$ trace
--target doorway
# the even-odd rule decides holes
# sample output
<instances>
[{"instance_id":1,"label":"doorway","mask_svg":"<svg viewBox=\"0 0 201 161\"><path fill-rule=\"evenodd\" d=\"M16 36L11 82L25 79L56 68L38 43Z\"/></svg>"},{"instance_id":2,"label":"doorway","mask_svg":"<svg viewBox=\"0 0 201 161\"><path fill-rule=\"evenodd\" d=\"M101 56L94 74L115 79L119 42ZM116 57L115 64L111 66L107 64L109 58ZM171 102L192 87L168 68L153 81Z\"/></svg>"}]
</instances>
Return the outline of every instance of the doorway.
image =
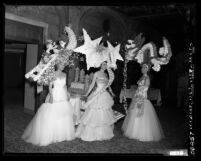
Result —
<instances>
[{"instance_id":1,"label":"doorway","mask_svg":"<svg viewBox=\"0 0 201 161\"><path fill-rule=\"evenodd\" d=\"M22 106L23 105L24 97L24 83L25 81L24 76L25 72L26 52L26 44L22 42L16 41L14 41L6 39L5 42L4 61L4 67L3 65L4 73L4 103L7 105L11 105L9 104Z\"/></svg>"},{"instance_id":2,"label":"doorway","mask_svg":"<svg viewBox=\"0 0 201 161\"><path fill-rule=\"evenodd\" d=\"M37 103L35 91L36 91L36 84L30 83L30 86L25 85L29 82L25 79L25 74L30 70L37 64L42 53L43 47L44 42L46 41L47 35L48 24L30 19L6 12L5 15L5 37L4 66L4 103L10 104L24 108L24 112L34 114L36 107ZM26 102L32 102L29 104ZM24 90L27 89L29 90Z\"/></svg>"},{"instance_id":3,"label":"doorway","mask_svg":"<svg viewBox=\"0 0 201 161\"><path fill-rule=\"evenodd\" d=\"M4 60L4 67L3 65L4 73L4 101L5 105L13 106L14 105L20 107L30 106L34 106L35 103L32 102L35 98L35 92L33 83L30 83L25 79L25 74L32 68L37 64L37 57L38 55L34 53L38 53L38 44L28 44L27 42L23 42L6 39L5 41ZM30 101L30 98L27 98L30 93L33 93L32 100ZM25 102L25 96L27 101L28 100L33 103L33 105L28 105L26 100ZM27 87L28 89L29 87L29 92L27 92ZM29 86L29 85L26 84L30 84L30 87Z\"/></svg>"}]
</instances>

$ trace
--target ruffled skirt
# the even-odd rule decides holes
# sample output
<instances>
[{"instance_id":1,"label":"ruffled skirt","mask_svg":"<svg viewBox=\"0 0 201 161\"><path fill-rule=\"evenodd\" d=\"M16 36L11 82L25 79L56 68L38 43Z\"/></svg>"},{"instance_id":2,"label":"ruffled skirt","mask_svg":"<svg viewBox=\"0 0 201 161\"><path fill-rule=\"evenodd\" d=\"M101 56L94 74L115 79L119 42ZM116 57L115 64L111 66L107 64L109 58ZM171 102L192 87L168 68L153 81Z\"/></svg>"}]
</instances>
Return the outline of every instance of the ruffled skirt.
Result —
<instances>
[{"instance_id":1,"label":"ruffled skirt","mask_svg":"<svg viewBox=\"0 0 201 161\"><path fill-rule=\"evenodd\" d=\"M114 122L116 122L116 119L113 112L112 107L114 103L113 99L107 91L105 91L99 96L89 105L81 118L80 123L77 129L76 133L76 137L78 137L85 141L105 140L109 140L110 139L114 136L113 132L114 126Z\"/></svg>"}]
</instances>

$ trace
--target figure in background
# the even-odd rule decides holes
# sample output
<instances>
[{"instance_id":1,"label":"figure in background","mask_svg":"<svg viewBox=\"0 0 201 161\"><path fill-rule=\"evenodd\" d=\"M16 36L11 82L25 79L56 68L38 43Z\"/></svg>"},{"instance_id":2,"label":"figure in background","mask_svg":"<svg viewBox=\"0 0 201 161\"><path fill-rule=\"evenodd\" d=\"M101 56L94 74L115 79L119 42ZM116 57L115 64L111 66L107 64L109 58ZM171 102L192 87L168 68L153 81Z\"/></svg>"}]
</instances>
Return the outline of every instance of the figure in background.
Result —
<instances>
[{"instance_id":1,"label":"figure in background","mask_svg":"<svg viewBox=\"0 0 201 161\"><path fill-rule=\"evenodd\" d=\"M115 78L112 84L111 83L111 88L113 92L114 94L115 92L114 103L113 110L115 110L120 112L124 112L122 108L121 107L120 100L119 102L119 97L121 92L121 88L123 83L123 62L119 61L117 61L117 66L118 66L116 70L114 71L115 77Z\"/></svg>"},{"instance_id":2,"label":"figure in background","mask_svg":"<svg viewBox=\"0 0 201 161\"><path fill-rule=\"evenodd\" d=\"M69 102L70 96L67 90L66 83L66 74L61 71L65 68L61 65L57 64L55 66L55 70L56 80L52 81L49 85L49 93L46 98L45 103L42 104L34 117L28 125L24 132L21 138L27 142L40 146L46 146L52 143L59 142L67 140L73 140L75 137L75 132L73 118L73 108L71 104Z\"/></svg>"},{"instance_id":3,"label":"figure in background","mask_svg":"<svg viewBox=\"0 0 201 161\"><path fill-rule=\"evenodd\" d=\"M87 107L86 105L85 111L81 119L76 131L76 136L80 138L85 141L107 140L111 139L114 135L113 133L114 125L116 121L112 107L114 103L113 98L114 94L111 89L109 86L109 88L110 94L106 89L103 93L98 93L107 86L108 82L109 81L105 72L107 68L107 62L103 62L99 71L98 71L94 73L92 82L85 96L88 96L86 104L89 103ZM92 91L92 90L96 84L96 87L94 91Z\"/></svg>"},{"instance_id":4,"label":"figure in background","mask_svg":"<svg viewBox=\"0 0 201 161\"><path fill-rule=\"evenodd\" d=\"M69 66L68 75L68 81L66 82L68 82L67 86L70 87L71 83L74 81L76 72L76 67L77 67L79 62L78 62L77 58L73 58L73 60L74 66L73 64L70 68Z\"/></svg>"},{"instance_id":5,"label":"figure in background","mask_svg":"<svg viewBox=\"0 0 201 161\"><path fill-rule=\"evenodd\" d=\"M123 132L125 136L132 139L136 139L140 141L158 141L164 137L163 131L156 113L154 108L151 102L147 98L147 92L150 85L150 79L147 73L150 69L150 66L147 64L143 64L141 70L141 71L143 75L137 83L138 87L130 105L127 116L126 117L123 123L122 128Z\"/></svg>"}]
</instances>

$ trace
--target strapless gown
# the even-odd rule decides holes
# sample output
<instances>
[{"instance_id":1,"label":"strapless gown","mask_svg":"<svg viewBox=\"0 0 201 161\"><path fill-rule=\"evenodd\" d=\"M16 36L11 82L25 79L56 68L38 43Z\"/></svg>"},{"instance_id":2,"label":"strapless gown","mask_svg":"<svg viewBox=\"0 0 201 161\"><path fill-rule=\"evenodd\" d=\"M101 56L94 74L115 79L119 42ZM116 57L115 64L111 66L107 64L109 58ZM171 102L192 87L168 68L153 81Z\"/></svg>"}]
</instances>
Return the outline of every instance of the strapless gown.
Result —
<instances>
[{"instance_id":1,"label":"strapless gown","mask_svg":"<svg viewBox=\"0 0 201 161\"><path fill-rule=\"evenodd\" d=\"M104 91L104 92L98 95L97 96L93 101L86 109L82 117L81 118L80 123L76 131L76 137L80 138L85 141L95 141L108 140L112 138L114 136L113 131L114 127L114 123L117 121L114 115L112 108L114 101L110 94L106 91ZM88 97L88 101L90 101L96 93L97 92L106 85L108 80L101 80L100 78L96 81L97 85L97 89Z\"/></svg>"},{"instance_id":2,"label":"strapless gown","mask_svg":"<svg viewBox=\"0 0 201 161\"><path fill-rule=\"evenodd\" d=\"M52 89L53 99L53 104L49 103L49 94L47 97L45 103L42 104L35 115L26 128L21 138L27 142L40 146L46 146L52 143L59 142L67 140L73 140L75 137L75 131L73 119L73 108L71 104L67 101L67 93L66 82L65 78L59 79L61 78L57 78L54 82L54 88Z\"/></svg>"}]
</instances>

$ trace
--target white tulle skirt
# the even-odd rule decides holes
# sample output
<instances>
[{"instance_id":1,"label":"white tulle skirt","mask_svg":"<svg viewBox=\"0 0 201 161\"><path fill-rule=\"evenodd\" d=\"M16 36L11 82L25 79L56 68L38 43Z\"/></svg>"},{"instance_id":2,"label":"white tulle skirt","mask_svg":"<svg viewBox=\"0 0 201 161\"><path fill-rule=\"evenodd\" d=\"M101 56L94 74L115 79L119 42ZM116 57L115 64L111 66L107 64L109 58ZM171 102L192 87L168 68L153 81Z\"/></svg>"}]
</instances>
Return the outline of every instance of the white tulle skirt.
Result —
<instances>
[{"instance_id":1,"label":"white tulle skirt","mask_svg":"<svg viewBox=\"0 0 201 161\"><path fill-rule=\"evenodd\" d=\"M76 137L80 138L85 141L108 140L110 139L114 136L113 132L114 126L114 122L116 122L116 119L113 112L112 107L114 103L113 99L107 91L104 92L92 102L86 110L81 118L80 123L77 128L76 133Z\"/></svg>"},{"instance_id":2,"label":"white tulle skirt","mask_svg":"<svg viewBox=\"0 0 201 161\"><path fill-rule=\"evenodd\" d=\"M63 102L51 103L53 104L47 103L45 103L41 105L36 114L27 127L24 132L21 138L27 142L40 146L46 146L52 143L56 142L60 142L66 140L73 140L75 137L75 132L73 118L73 111L72 106L69 102L65 101L61 101Z\"/></svg>"},{"instance_id":3,"label":"white tulle skirt","mask_svg":"<svg viewBox=\"0 0 201 161\"><path fill-rule=\"evenodd\" d=\"M145 99L143 105L142 105L144 109L143 114L142 116L138 117L137 114L139 109L136 107L134 106L137 106L135 102L133 100L129 108L129 110L128 114L125 119L123 123L122 128L124 135L125 136L131 139L136 139L140 141L158 141L164 137L164 134L158 118L154 108L152 104L149 100Z\"/></svg>"}]
</instances>

